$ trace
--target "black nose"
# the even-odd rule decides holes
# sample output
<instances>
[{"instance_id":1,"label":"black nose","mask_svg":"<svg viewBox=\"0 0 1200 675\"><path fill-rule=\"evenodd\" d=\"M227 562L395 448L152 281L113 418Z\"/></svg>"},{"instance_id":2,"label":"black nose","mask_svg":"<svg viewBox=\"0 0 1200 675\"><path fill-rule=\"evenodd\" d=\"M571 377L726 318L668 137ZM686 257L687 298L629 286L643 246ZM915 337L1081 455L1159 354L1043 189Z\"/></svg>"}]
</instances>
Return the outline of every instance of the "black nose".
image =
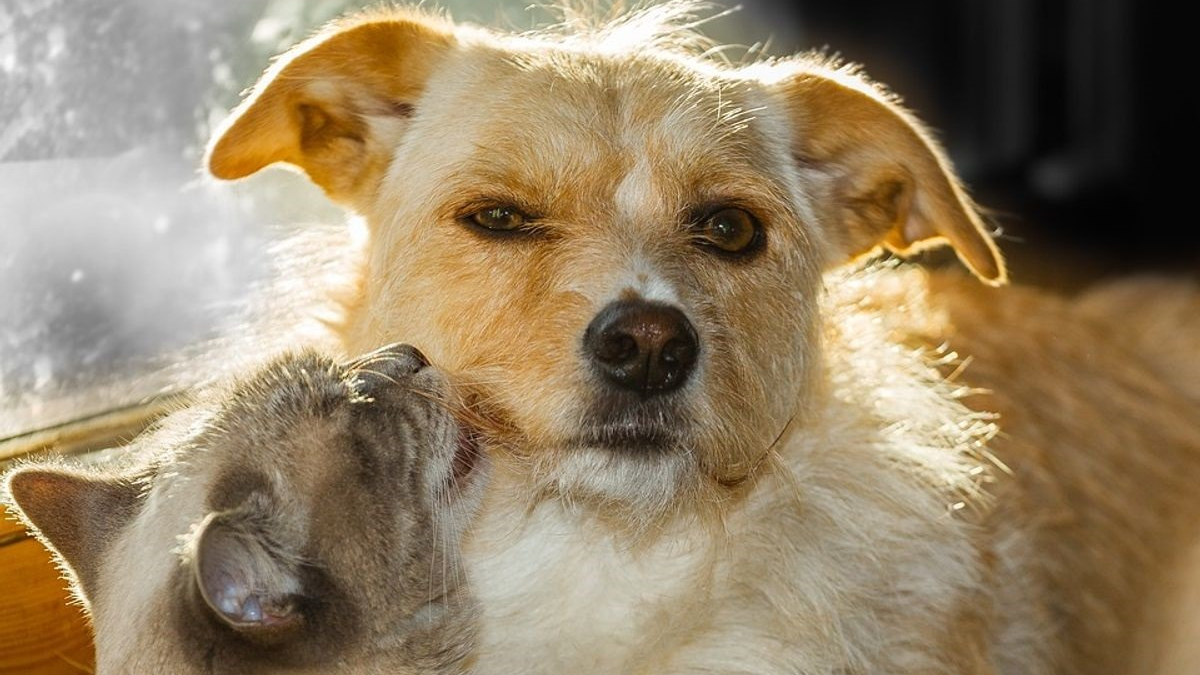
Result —
<instances>
[{"instance_id":1,"label":"black nose","mask_svg":"<svg viewBox=\"0 0 1200 675\"><path fill-rule=\"evenodd\" d=\"M685 383L695 364L699 347L698 340L692 325L681 311L668 305L641 300L621 300L609 304L592 321L584 334L584 350L607 380L617 386L649 396L672 391Z\"/></svg>"}]
</instances>

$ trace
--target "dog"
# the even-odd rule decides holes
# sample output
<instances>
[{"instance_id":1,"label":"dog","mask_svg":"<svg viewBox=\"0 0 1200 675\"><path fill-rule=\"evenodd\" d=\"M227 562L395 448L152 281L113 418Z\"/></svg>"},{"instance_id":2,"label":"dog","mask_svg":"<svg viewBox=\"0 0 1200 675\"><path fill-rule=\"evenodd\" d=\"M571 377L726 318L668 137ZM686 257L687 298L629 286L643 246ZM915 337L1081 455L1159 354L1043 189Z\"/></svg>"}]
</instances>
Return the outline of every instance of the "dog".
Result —
<instances>
[{"instance_id":1,"label":"dog","mask_svg":"<svg viewBox=\"0 0 1200 675\"><path fill-rule=\"evenodd\" d=\"M282 355L230 384L210 391L142 443L123 469L102 471L53 465L27 465L13 472L6 483L16 512L56 554L93 621L97 642L97 672L102 674L301 673L405 673L439 675L465 672L475 625L473 601L457 565L457 543L467 519L480 498L484 472L468 431L449 410L445 379L412 347L390 346L344 365L313 351Z\"/></svg>"},{"instance_id":2,"label":"dog","mask_svg":"<svg viewBox=\"0 0 1200 675\"><path fill-rule=\"evenodd\" d=\"M429 11L393 7L343 19L279 57L214 137L205 160L214 177L235 181L278 163L299 169L365 226L326 242L349 276L329 294L342 313L329 332L347 355L403 339L453 376L473 411L496 424L481 442L491 471L481 505L462 542L462 563L477 603L476 673L1036 674L1190 672L1185 599L1200 583L1196 555L1200 445L1196 406L1148 340L1095 307L1006 284L1004 260L940 146L897 99L856 69L813 54L741 64L722 63L692 29L693 6L675 2L591 25L580 15L539 33L511 34L459 24ZM900 256L948 244L973 276L861 261L884 249ZM137 632L99 633L101 654ZM1170 352L1195 364L1195 351Z\"/></svg>"}]
</instances>

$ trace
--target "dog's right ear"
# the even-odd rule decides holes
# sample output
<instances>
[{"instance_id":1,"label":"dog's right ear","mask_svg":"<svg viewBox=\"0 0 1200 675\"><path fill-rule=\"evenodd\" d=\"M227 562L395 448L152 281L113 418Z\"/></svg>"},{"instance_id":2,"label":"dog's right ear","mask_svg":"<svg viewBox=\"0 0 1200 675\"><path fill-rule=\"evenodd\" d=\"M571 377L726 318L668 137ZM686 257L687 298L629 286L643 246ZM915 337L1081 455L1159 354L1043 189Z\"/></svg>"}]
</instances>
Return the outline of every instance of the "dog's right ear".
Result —
<instances>
[{"instance_id":1,"label":"dog's right ear","mask_svg":"<svg viewBox=\"0 0 1200 675\"><path fill-rule=\"evenodd\" d=\"M382 175L405 124L429 76L454 44L453 26L447 21L408 11L395 10L341 22L283 54L214 136L206 162L214 177L233 180L247 176L280 161L300 168L335 201L354 207L376 184Z\"/></svg>"}]
</instances>

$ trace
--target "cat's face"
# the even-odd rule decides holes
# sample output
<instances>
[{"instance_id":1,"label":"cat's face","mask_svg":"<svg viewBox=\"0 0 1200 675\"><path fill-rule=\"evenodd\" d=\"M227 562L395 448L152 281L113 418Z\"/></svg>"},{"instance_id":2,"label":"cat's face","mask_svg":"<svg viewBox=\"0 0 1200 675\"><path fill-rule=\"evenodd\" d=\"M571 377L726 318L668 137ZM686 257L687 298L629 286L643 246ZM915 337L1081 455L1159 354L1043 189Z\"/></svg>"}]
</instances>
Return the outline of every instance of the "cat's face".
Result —
<instances>
[{"instance_id":1,"label":"cat's face","mask_svg":"<svg viewBox=\"0 0 1200 675\"><path fill-rule=\"evenodd\" d=\"M457 542L482 490L480 458L464 428L448 410L448 391L443 376L410 347L388 348L343 365L312 353L284 357L223 393L135 480L27 467L11 477L12 493L27 518L75 571L96 627L98 674L168 672L181 674L300 673L453 672L470 647L471 611L457 559ZM73 502L90 510L70 513L43 507L52 493L79 495ZM64 542L63 533L91 531L86 547Z\"/></svg>"}]
</instances>

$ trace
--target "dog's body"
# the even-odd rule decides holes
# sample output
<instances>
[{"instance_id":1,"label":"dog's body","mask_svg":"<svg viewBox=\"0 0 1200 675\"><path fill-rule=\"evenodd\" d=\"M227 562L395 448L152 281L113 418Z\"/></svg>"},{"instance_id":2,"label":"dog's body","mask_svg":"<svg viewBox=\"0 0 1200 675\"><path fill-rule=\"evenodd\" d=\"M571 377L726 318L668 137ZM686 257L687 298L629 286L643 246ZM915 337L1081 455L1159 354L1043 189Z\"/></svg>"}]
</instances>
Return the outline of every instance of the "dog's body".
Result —
<instances>
[{"instance_id":1,"label":"dog's body","mask_svg":"<svg viewBox=\"0 0 1200 675\"><path fill-rule=\"evenodd\" d=\"M300 167L331 196L363 216L367 232L337 334L350 353L397 339L414 342L438 364L475 381L475 404L512 433L491 448L495 477L463 553L482 608L478 673L1138 673L1169 664L1164 586L1190 541L1200 506L1189 489L1200 470L1195 404L1157 374L1171 369L1143 358L1146 345L1094 317L1107 300L1082 308L1029 291L968 288L971 281L887 271L857 276L838 269L843 262L882 246L903 253L940 240L949 243L979 279L1002 284L1004 264L942 154L913 118L857 73L808 56L735 68L702 58L692 33L667 26L689 8L674 4L604 26L521 36L500 35L405 11L363 16L334 26L281 58L214 140L208 164L218 178L237 179L279 160Z\"/></svg>"},{"instance_id":2,"label":"dog's body","mask_svg":"<svg viewBox=\"0 0 1200 675\"><path fill-rule=\"evenodd\" d=\"M1190 601L1200 589L1200 572L1192 550L1200 539L1200 497L1194 487L1200 476L1200 406L1186 394L1186 370L1194 367L1197 352L1184 348L1197 340L1178 309L1187 293L1196 303L1200 293L1194 284L1155 285L1133 280L1071 301L1034 289L1013 288L986 294L959 279L934 278L930 302L945 313L944 330L925 334L927 344L946 342L965 362L957 381L976 390L963 400L974 408L996 413L1000 432L988 447L1002 466L989 490L994 506L982 522L987 533L1007 527L1021 532L1028 549L1017 552L992 549L998 557L1020 560L1036 591L1019 616L1028 617L1031 606L1043 607L1044 624L1023 623L1056 652L1052 673L1195 673L1200 665L1194 639L1200 612ZM1141 312L1098 312L1106 298L1140 298ZM1146 330L1156 311L1177 317L1177 333ZM994 591L1001 602L1009 596L1003 583Z\"/></svg>"},{"instance_id":3,"label":"dog's body","mask_svg":"<svg viewBox=\"0 0 1200 675\"><path fill-rule=\"evenodd\" d=\"M776 443L770 469L751 479L754 485L717 521L682 515L643 541L631 543L581 507L546 501L514 528L520 504L486 504L469 548L485 611L481 672L725 673L964 672L975 648L959 630L978 621L982 604L976 545L966 520L952 517L951 504L974 498L979 461L971 442L986 440L991 428L952 402L917 354L887 352L890 337L871 322L879 316L870 311L845 315L846 325L830 324L829 388L812 394L814 410L805 424L795 423ZM1034 661L1036 645L1017 642L1009 655L1023 666ZM862 291L866 280L842 279ZM541 651L539 660L524 661L529 651Z\"/></svg>"},{"instance_id":4,"label":"dog's body","mask_svg":"<svg viewBox=\"0 0 1200 675\"><path fill-rule=\"evenodd\" d=\"M985 283L1004 282L1003 261L935 143L893 99L855 72L808 56L735 68L706 59L689 31L670 27L688 8L675 4L600 28L515 36L458 26L426 14L396 9L339 23L281 58L218 134L207 158L215 176L235 180L278 161L296 165L367 224L347 258L354 280L337 293L345 320L333 330L348 354L398 340L409 341L460 378L477 413L494 422L488 492L462 552L481 612L475 668L480 675L517 673L1002 674L1186 672L1187 654L1169 647L1170 583L1188 581L1184 557L1200 507L1189 489L1200 470L1196 407L1171 369L1107 317L1120 294L1079 306L1029 291L987 289L972 280L888 268L854 274L842 265L881 246L901 253L945 241ZM1197 358L1181 341L1176 358Z\"/></svg>"},{"instance_id":5,"label":"dog's body","mask_svg":"<svg viewBox=\"0 0 1200 675\"><path fill-rule=\"evenodd\" d=\"M444 379L415 350L399 347L380 350L345 366L314 352L283 355L231 384L210 391L156 433L146 436L123 470L103 472L54 466L24 466L8 477L14 509L57 555L93 621L97 643L97 672L107 675L181 675L323 673L446 675L464 672L473 640L476 613L458 564L458 539L482 489L447 405Z\"/></svg>"},{"instance_id":6,"label":"dog's body","mask_svg":"<svg viewBox=\"0 0 1200 675\"><path fill-rule=\"evenodd\" d=\"M811 424L780 439L775 470L717 527L680 526L650 546L627 549L588 518L554 503L545 505L514 532L516 513L491 505L477 529L473 563L488 615L483 636L485 672L808 673L1194 673L1200 567L1192 550L1200 536L1197 408L1155 373L1155 356L1131 348L1135 333L1093 320L1090 299L1079 303L1024 289L985 290L963 275L889 271L838 279L837 299L824 308L831 322L829 372L834 385ZM997 416L998 434L983 448L993 430L969 409ZM929 376L931 354L950 383ZM534 662L504 660L540 649L542 657Z\"/></svg>"}]
</instances>

